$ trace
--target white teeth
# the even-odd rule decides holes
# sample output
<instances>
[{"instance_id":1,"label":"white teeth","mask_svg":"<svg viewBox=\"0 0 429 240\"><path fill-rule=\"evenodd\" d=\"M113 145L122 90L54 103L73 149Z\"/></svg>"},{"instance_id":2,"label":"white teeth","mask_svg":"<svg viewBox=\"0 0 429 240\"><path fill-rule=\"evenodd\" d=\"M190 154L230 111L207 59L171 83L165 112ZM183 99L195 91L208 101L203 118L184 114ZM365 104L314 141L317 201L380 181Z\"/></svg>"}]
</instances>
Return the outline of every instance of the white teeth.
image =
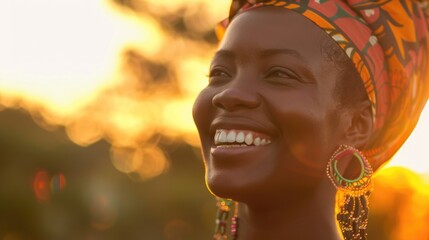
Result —
<instances>
[{"instance_id":1,"label":"white teeth","mask_svg":"<svg viewBox=\"0 0 429 240\"><path fill-rule=\"evenodd\" d=\"M221 143L225 143L227 139L227 135L225 131L221 131L220 136L219 134L218 142Z\"/></svg>"},{"instance_id":2,"label":"white teeth","mask_svg":"<svg viewBox=\"0 0 429 240\"><path fill-rule=\"evenodd\" d=\"M233 143L234 141L235 143L236 135L234 131L230 131L227 135L227 142L229 143Z\"/></svg>"},{"instance_id":3,"label":"white teeth","mask_svg":"<svg viewBox=\"0 0 429 240\"><path fill-rule=\"evenodd\" d=\"M258 136L254 141L254 145L257 146L261 145L261 140Z\"/></svg>"},{"instance_id":4,"label":"white teeth","mask_svg":"<svg viewBox=\"0 0 429 240\"><path fill-rule=\"evenodd\" d=\"M217 130L215 135L214 138L214 143L217 145L221 145L226 147L241 146L262 146L271 143L271 141L257 136L254 140L253 132L248 132L246 135L246 133L242 131L232 130ZM238 143L235 145L231 143L233 143Z\"/></svg>"},{"instance_id":5,"label":"white teeth","mask_svg":"<svg viewBox=\"0 0 429 240\"><path fill-rule=\"evenodd\" d=\"M217 131L215 135L214 140L215 144L218 144L219 143L219 139L220 131Z\"/></svg>"},{"instance_id":6,"label":"white teeth","mask_svg":"<svg viewBox=\"0 0 429 240\"><path fill-rule=\"evenodd\" d=\"M251 133L248 133L245 138L245 142L247 145L251 145L253 141L253 137Z\"/></svg>"},{"instance_id":7,"label":"white teeth","mask_svg":"<svg viewBox=\"0 0 429 240\"><path fill-rule=\"evenodd\" d=\"M236 137L236 140L235 141L239 143L243 143L245 140L245 136L243 132L239 132Z\"/></svg>"}]
</instances>

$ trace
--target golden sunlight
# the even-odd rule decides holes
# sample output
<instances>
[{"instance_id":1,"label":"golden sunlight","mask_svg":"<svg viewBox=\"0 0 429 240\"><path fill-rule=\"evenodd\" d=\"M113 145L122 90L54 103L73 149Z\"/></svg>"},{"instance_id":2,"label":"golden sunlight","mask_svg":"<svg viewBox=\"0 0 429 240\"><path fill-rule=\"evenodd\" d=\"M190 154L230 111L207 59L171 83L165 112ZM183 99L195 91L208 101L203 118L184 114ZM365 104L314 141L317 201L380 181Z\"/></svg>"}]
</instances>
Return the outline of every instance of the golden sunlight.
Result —
<instances>
[{"instance_id":1,"label":"golden sunlight","mask_svg":"<svg viewBox=\"0 0 429 240\"><path fill-rule=\"evenodd\" d=\"M138 18L130 12L121 12L116 10L106 1L87 1L83 0L63 1L40 0L42 1L20 0L16 1L0 1L0 30L2 37L0 41L0 83L2 97L21 98L34 104L39 104L60 115L69 115L79 110L79 108L91 101L100 89L118 80L117 78L120 55L126 46L134 43L146 52L152 54L158 50L162 44L162 33L156 26L156 22L143 18Z\"/></svg>"},{"instance_id":2,"label":"golden sunlight","mask_svg":"<svg viewBox=\"0 0 429 240\"><path fill-rule=\"evenodd\" d=\"M30 118L19 126L31 123L38 132L12 126L9 133L2 132L4 148L8 148L7 141L17 142L9 157L2 152L3 178L1 205L17 209L5 215L3 223L16 222L16 230L9 228L2 239L22 239L18 228L52 234L38 239L62 239L66 236L76 239L105 239L109 234L116 240L120 234L160 239L151 235L159 224L166 239L190 239L191 234L208 232L212 229L214 204L205 188L203 178L203 163L197 161L199 139L192 117L192 105L200 90L206 86L209 64L217 45L213 26L227 15L231 1L191 0L13 0L0 2L0 111L9 108L24 109L40 127L49 130L62 130L47 133L35 126ZM426 106L416 129L402 148L374 179L376 187L371 202L371 220L374 231L391 240L416 239L429 239L427 224L429 220L429 158L427 153L429 130L429 106ZM56 149L57 135L85 148L78 147L68 141ZM37 204L33 204L25 193L26 187ZM1 125L8 130L13 120ZM47 139L56 144L42 144ZM15 154L15 150L28 155Z\"/></svg>"},{"instance_id":3,"label":"golden sunlight","mask_svg":"<svg viewBox=\"0 0 429 240\"><path fill-rule=\"evenodd\" d=\"M114 1L100 0L89 1L82 0L42 1L20 0L0 3L0 34L5 37L0 38L0 105L9 108L23 108L32 114L39 125L47 129L58 125L65 126L68 137L74 142L82 146L87 146L101 139L105 139L112 144L112 163L120 171L142 180L159 175L168 168L168 161L161 151L150 142L152 137L160 133L170 138L180 138L195 146L198 142L191 112L193 101L206 82L208 63L215 46L196 39L178 35L148 11L136 12L128 8L115 5ZM227 10L228 3L221 4L211 1L195 0L191 5L186 1L137 1L136 9L140 4L155 12L166 13L186 7L183 24L199 33L210 32L215 23L221 19ZM164 69L164 65L171 66Z\"/></svg>"},{"instance_id":4,"label":"golden sunlight","mask_svg":"<svg viewBox=\"0 0 429 240\"><path fill-rule=\"evenodd\" d=\"M429 176L429 158L424 151L427 150L428 144L427 137L429 134L429 107L427 104L420 117L420 119L415 129L409 138L398 152L393 158L390 163L387 164L386 168L396 166L402 166L407 168L413 171L421 174L425 174Z\"/></svg>"},{"instance_id":5,"label":"golden sunlight","mask_svg":"<svg viewBox=\"0 0 429 240\"><path fill-rule=\"evenodd\" d=\"M229 1L210 1L206 0L180 1L153 0L137 1L135 8L148 9L138 14L127 8L117 6L112 2L100 0L88 1L84 0L41 1L19 0L0 2L0 9L0 59L0 104L4 107L21 107L43 119L41 126L64 125L70 139L79 145L86 146L104 138L112 144L112 162L117 169L126 173L139 173L143 179L161 174L168 166L167 160L160 150L150 144L150 138L159 133L171 138L180 138L195 146L199 144L191 113L193 101L199 92L206 84L206 77L209 61L215 46L191 37L184 37L170 29L148 12L170 13L184 8L184 25L200 33L211 30L215 24L227 14ZM427 107L416 130L401 150L387 167L402 166L421 174L429 174L429 162L422 150L426 147L424 137L429 135L429 111ZM142 170L144 165L148 163L153 171L148 173ZM157 163L142 159L159 159Z\"/></svg>"}]
</instances>

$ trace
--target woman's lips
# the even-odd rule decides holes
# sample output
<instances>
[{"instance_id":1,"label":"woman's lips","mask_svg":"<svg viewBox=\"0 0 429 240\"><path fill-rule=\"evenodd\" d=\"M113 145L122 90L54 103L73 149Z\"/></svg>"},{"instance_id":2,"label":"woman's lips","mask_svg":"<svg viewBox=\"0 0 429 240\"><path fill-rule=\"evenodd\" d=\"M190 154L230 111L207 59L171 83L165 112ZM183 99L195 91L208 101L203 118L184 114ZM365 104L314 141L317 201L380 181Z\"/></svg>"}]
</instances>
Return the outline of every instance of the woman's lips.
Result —
<instances>
[{"instance_id":1,"label":"woman's lips","mask_svg":"<svg viewBox=\"0 0 429 240\"><path fill-rule=\"evenodd\" d=\"M269 145L272 141L270 137L264 134L248 130L230 129L217 129L214 138L214 143L216 148L225 147L238 147L259 146Z\"/></svg>"}]
</instances>

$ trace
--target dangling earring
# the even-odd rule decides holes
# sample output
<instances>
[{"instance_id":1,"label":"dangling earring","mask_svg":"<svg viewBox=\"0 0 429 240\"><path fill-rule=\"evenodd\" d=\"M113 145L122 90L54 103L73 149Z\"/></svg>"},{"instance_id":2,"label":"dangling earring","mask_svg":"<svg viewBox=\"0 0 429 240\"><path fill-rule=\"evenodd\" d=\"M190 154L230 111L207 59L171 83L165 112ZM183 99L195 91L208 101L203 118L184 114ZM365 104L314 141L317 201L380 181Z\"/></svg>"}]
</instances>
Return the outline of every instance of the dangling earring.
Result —
<instances>
[{"instance_id":1,"label":"dangling earring","mask_svg":"<svg viewBox=\"0 0 429 240\"><path fill-rule=\"evenodd\" d=\"M371 193L373 189L373 185L371 179L373 171L368 161L362 153L355 148L345 145L341 145L330 159L327 168L327 175L337 189L337 194L336 198L338 210L337 216L337 220L345 240L366 240L367 238L366 228L368 223L369 199ZM350 155L354 156L359 162L361 170L359 176L354 179L347 179L339 172L337 166L338 162L345 157Z\"/></svg>"},{"instance_id":2,"label":"dangling earring","mask_svg":"<svg viewBox=\"0 0 429 240\"><path fill-rule=\"evenodd\" d=\"M234 214L231 220L231 238L232 240L236 240L238 236L238 202L228 199L217 198L217 208L218 208L216 220L215 232L213 238L213 240L227 240L228 238L227 230L228 222L228 217L231 210L233 203L234 205Z\"/></svg>"},{"instance_id":3,"label":"dangling earring","mask_svg":"<svg viewBox=\"0 0 429 240\"><path fill-rule=\"evenodd\" d=\"M237 240L238 238L238 203L236 200L234 203L235 207L234 208L234 214L231 221L231 236L232 240Z\"/></svg>"}]
</instances>

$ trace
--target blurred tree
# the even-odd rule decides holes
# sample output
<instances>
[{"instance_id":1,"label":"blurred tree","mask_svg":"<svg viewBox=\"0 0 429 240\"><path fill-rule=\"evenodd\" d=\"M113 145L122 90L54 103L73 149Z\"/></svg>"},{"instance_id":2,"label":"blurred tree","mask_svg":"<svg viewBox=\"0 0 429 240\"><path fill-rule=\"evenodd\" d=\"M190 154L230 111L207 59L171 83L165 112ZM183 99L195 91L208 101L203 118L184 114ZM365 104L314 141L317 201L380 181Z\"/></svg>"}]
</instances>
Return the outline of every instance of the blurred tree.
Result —
<instances>
[{"instance_id":1,"label":"blurred tree","mask_svg":"<svg viewBox=\"0 0 429 240\"><path fill-rule=\"evenodd\" d=\"M198 150L182 142L165 141L161 136L159 144L169 157L171 164L168 172L156 178L143 182L136 182L126 175L116 170L111 163L109 153L109 144L101 141L85 148L77 146L70 141L62 128L58 127L55 131L46 131L36 125L30 115L20 110L5 110L0 113L0 239L46 240L67 239L145 239L190 240L205 239L212 228L211 224L214 217L214 201L205 188L203 177L203 168ZM43 182L48 190L46 199L38 199L36 192ZM55 176L60 174L64 176L65 183L62 189L53 187ZM49 179L36 180L36 173L45 172Z\"/></svg>"}]
</instances>

